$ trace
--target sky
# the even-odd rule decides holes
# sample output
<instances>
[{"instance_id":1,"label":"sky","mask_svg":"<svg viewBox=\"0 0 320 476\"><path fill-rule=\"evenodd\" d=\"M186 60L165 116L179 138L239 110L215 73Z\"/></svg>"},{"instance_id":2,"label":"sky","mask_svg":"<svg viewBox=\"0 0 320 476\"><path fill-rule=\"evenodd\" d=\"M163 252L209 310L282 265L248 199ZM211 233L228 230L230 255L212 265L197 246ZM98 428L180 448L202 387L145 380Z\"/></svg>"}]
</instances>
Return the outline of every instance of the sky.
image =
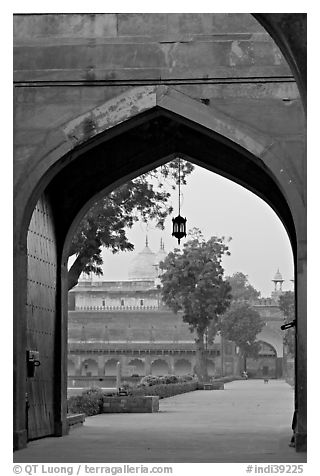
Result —
<instances>
[{"instance_id":1,"label":"sky","mask_svg":"<svg viewBox=\"0 0 320 476\"><path fill-rule=\"evenodd\" d=\"M265 297L269 296L274 287L272 280L278 268L284 279L283 290L293 290L292 280L294 276L293 259L290 242L284 227L274 211L260 198L241 186L201 167L195 166L194 170L187 180L187 185L181 186L181 215L187 218L187 231L195 227L199 228L207 240L212 236L224 236L233 238L229 244L230 256L224 258L223 265L227 276L239 271L247 275L250 283ZM164 242L166 252L178 246L177 239L171 236L172 228L170 216L166 221L165 230L161 231L152 224L137 223L128 233L129 238L135 246L135 250L131 252L124 252L114 255L105 249L103 253L104 265L104 274L101 280L125 280L128 276L128 268L136 253L144 248L147 235L150 249L155 252L159 250L161 237ZM172 198L174 209L173 216L178 215L178 192L174 192ZM181 240L181 248L185 240Z\"/></svg>"}]
</instances>

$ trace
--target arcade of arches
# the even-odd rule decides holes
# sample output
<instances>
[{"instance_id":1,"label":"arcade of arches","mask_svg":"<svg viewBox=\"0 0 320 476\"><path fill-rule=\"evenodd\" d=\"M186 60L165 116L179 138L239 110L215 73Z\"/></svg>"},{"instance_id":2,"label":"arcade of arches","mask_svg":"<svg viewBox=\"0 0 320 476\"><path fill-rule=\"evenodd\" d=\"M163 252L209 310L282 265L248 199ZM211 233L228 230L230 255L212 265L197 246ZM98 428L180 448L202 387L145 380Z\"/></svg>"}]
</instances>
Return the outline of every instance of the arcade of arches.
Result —
<instances>
[{"instance_id":1,"label":"arcade of arches","mask_svg":"<svg viewBox=\"0 0 320 476\"><path fill-rule=\"evenodd\" d=\"M121 373L123 380L136 382L146 375L189 375L195 373L196 355L194 336L179 314L175 314L163 304L159 287L161 273L158 263L166 257L165 245L161 241L158 253L153 252L146 239L146 245L140 252L135 253L128 271L128 281L94 281L92 276L82 275L78 285L69 292L68 338L68 390L80 392L83 388L97 385L106 388L115 386L117 371L117 362L121 363ZM252 303L266 324L256 339L262 343L258 359L247 358L248 375L253 378L285 378L291 385L294 381L293 362L292 356L285 352L283 342L284 332L279 329L285 319L277 301L282 292L278 287L284 282L278 270L274 278L275 289L270 298L262 298ZM235 344L224 339L217 335L213 343L207 343L207 364L209 377L238 376L243 369L243 362Z\"/></svg>"},{"instance_id":2,"label":"arcade of arches","mask_svg":"<svg viewBox=\"0 0 320 476\"><path fill-rule=\"evenodd\" d=\"M73 233L80 219L93 202L120 184L167 161L176 154L239 183L265 200L276 212L287 230L294 256L297 330L295 406L297 411L296 451L306 449L306 192L305 101L306 14L142 14L19 14L14 16L14 281L14 449L24 448L28 440L52 435L61 436L67 433L66 408L67 376L67 255ZM26 350L38 351L41 363L34 378L27 377ZM95 368L95 363L88 358L87 368ZM27 392L29 402L28 411L25 398Z\"/></svg>"}]
</instances>

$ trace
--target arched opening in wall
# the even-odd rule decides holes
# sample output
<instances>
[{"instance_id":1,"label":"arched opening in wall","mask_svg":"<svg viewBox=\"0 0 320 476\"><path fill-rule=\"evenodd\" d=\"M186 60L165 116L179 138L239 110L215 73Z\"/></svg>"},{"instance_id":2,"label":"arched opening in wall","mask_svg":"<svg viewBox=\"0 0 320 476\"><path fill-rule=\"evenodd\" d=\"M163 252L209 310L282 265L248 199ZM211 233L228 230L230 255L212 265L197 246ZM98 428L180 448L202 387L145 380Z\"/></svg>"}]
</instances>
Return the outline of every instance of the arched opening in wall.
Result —
<instances>
[{"instance_id":1,"label":"arched opening in wall","mask_svg":"<svg viewBox=\"0 0 320 476\"><path fill-rule=\"evenodd\" d=\"M207 365L208 375L211 377L215 377L217 375L216 366L214 360L209 358L208 360L207 358Z\"/></svg>"},{"instance_id":2,"label":"arched opening in wall","mask_svg":"<svg viewBox=\"0 0 320 476\"><path fill-rule=\"evenodd\" d=\"M98 374L98 364L96 360L90 359L85 359L81 364L81 376L86 377L90 377L97 376Z\"/></svg>"},{"instance_id":3,"label":"arched opening in wall","mask_svg":"<svg viewBox=\"0 0 320 476\"><path fill-rule=\"evenodd\" d=\"M136 359L138 358L134 359L131 359L128 363L128 365L132 367L131 377L132 376L145 376L145 362L141 359Z\"/></svg>"},{"instance_id":4,"label":"arched opening in wall","mask_svg":"<svg viewBox=\"0 0 320 476\"><path fill-rule=\"evenodd\" d=\"M276 351L272 345L268 343L260 341L260 348L258 354L255 358L247 358L247 367L248 375L252 378L278 378L277 359L277 355Z\"/></svg>"},{"instance_id":5,"label":"arched opening in wall","mask_svg":"<svg viewBox=\"0 0 320 476\"><path fill-rule=\"evenodd\" d=\"M101 255L105 264L103 277L95 276L93 272L82 275L78 284L71 292L75 294L74 307L70 315L78 319L81 312L84 319L84 311L96 313L94 319L99 322L100 330L96 335L102 335L103 329L108 328L108 340L106 350L116 346L119 353L125 361L122 366L122 382L133 386L139 382L131 378L148 374L159 377L173 372L176 376L184 376L191 373L191 359L179 359L173 362L172 351L177 353L179 347L187 342L189 346L194 344L194 338L182 322L181 317L170 316L170 323L161 313L161 296L157 295L161 281L157 267L161 257L165 259L169 246L167 231L165 241L162 232L154 239L157 230L149 220L148 227L138 220L139 231L133 240L134 227L129 231L131 240L136 246L133 253L113 254L104 250ZM221 215L243 232L243 243L236 246L236 253L240 255L243 268L235 264L233 268L229 267L227 275L231 276L237 272L241 272L250 279L237 289L237 293L250 291L255 300L254 304L265 314L268 310L268 306L274 310L276 306L276 296L269 297L273 292L272 279L279 264L282 272L291 278L293 271L293 265L289 240L280 222L269 207L252 194L241 187L197 165L187 178L187 183L182 193L183 206L189 221L198 224L202 212L207 218L210 213L215 217L215 230L207 228L206 232L214 234L216 229L221 229ZM240 377L240 366L234 343L226 339L222 350L218 341L209 344L207 363L208 379ZM267 350L263 348L259 364L253 364L254 359L247 359L247 367L250 379L276 378L277 357L268 363L265 354ZM167 360L159 358L146 365L139 358L126 360L127 353L138 353L147 355L150 344L153 352L165 354ZM275 261L269 271L263 270L266 261L269 266L272 259L283 259L285 255L286 271L281 264ZM262 278L261 283L264 289L251 281L255 269ZM191 188L193 179L199 179L195 194ZM112 371L104 374L111 376L116 374L116 360ZM223 201L225 195L230 208L225 211ZM197 199L200 204L201 211L198 206L194 206L194 213L189 203L195 204ZM284 318L276 316L277 324L279 328ZM90 294L90 305L85 302L85 293ZM250 200L257 204L258 212L251 207ZM240 238L230 231L234 242ZM213 188L216 194L214 198L209 193ZM78 302L77 294L82 297L81 306ZM125 184L122 184L121 194L125 192ZM166 348L169 344L173 347L166 353ZM269 273L268 283L263 281ZM141 310L141 300L146 308ZM92 345L92 335L87 338ZM260 300L259 291L265 296ZM173 191L173 205L176 197ZM151 340L149 330L153 329ZM158 253L156 245L157 240L159 244ZM100 207L100 220L103 211ZM236 215L230 214L233 208ZM203 222L208 226L208 219ZM210 208L205 206L210 202ZM173 364L168 364L170 358ZM262 269L258 269L257 262Z\"/></svg>"},{"instance_id":6,"label":"arched opening in wall","mask_svg":"<svg viewBox=\"0 0 320 476\"><path fill-rule=\"evenodd\" d=\"M191 373L191 363L189 360L185 359L177 359L174 366L175 372L175 374L179 376L182 375L192 374Z\"/></svg>"},{"instance_id":7,"label":"arched opening in wall","mask_svg":"<svg viewBox=\"0 0 320 476\"><path fill-rule=\"evenodd\" d=\"M152 361L151 366L151 375L157 376L161 376L168 375L169 371L169 366L167 362L165 360L161 359L156 359Z\"/></svg>"},{"instance_id":8,"label":"arched opening in wall","mask_svg":"<svg viewBox=\"0 0 320 476\"><path fill-rule=\"evenodd\" d=\"M117 374L117 369L118 359L116 359L112 358L107 360L104 367L104 375L106 376L115 377Z\"/></svg>"},{"instance_id":9,"label":"arched opening in wall","mask_svg":"<svg viewBox=\"0 0 320 476\"><path fill-rule=\"evenodd\" d=\"M194 343L194 338L182 318L160 314L165 307L161 293L162 280L160 264L175 245L171 232L169 208L174 208L176 196L176 174L179 166L187 183L181 193L182 204L190 222L204 229L208 239L219 228L235 242L235 261L230 265L226 256L224 260L225 275L235 287L236 300L250 300L264 316L270 307L278 313L276 317L269 316L266 320L274 326L278 346L282 345L283 337L280 328L283 318L277 302L280 290L279 282L273 279L275 270L279 266L290 278L293 274L293 263L289 240L282 225L270 208L260 199L236 184L184 159L174 158L145 174L123 184L101 199L91 208L80 224L71 247L74 254L78 248L78 257L73 263L81 262L81 268L70 264L69 271L72 280L80 281L69 291L74 295L69 308L70 338L74 353L77 347L75 322L95 322L85 339L89 348L96 342L107 344L106 350L112 345L118 345L118 353L124 357L128 351L147 355L146 345L152 343L151 347L164 346L160 351L170 355L164 348L169 343L178 349L180 342ZM238 375L240 368L239 358L235 351L235 343L226 338L223 344L216 342L208 349L207 370L208 378ZM148 366L139 365L139 369L133 369L129 363L122 366L123 377L147 373ZM142 221L151 215L157 220L157 213L166 218L164 229L159 231L151 220ZM270 375L277 378L283 375L282 362L275 360L274 365L269 368ZM191 363L185 369L179 362L175 369L177 375L191 374ZM255 371L255 359L248 360L250 378L261 375ZM278 272L283 292L291 285L289 278L283 288L282 276ZM90 242L88 258L86 263L85 239ZM104 375L116 376L116 364L113 368ZM261 336L273 330L270 326L263 328ZM211 213L215 217L214 228L208 217ZM96 238L96 249L92 244L92 237ZM135 250L131 253L131 243L135 243ZM208 339L214 338L210 329ZM250 332L244 326L241 332ZM164 375L163 369L155 375ZM137 247L145 242L142 250ZM156 240L160 246L156 252ZM252 277L256 283L251 284ZM78 352L83 350L79 345Z\"/></svg>"},{"instance_id":10,"label":"arched opening in wall","mask_svg":"<svg viewBox=\"0 0 320 476\"><path fill-rule=\"evenodd\" d=\"M49 202L54 204L53 216L58 217L56 235L60 241L59 255L62 259L62 270L61 289L64 324L67 320L66 292L67 288L67 259L76 226L90 206L104 195L130 179L152 170L157 166L163 165L178 155L184 159L201 166L211 172L216 172L244 185L271 204L285 224L293 244L295 237L293 223L289 207L282 194L280 185L269 170L249 150L243 150L243 144L234 145L227 139L197 123L193 124L190 118L181 120L178 113L164 112L159 108L149 114L144 113L136 119L128 120L125 125L113 128L109 137L107 132L80 145L76 153L56 175L46 190ZM122 330L117 332L114 328L114 323L109 327L108 344L111 348L113 337L120 341L123 329L128 327L128 319L120 313L123 307L121 300L117 310L117 323L121 323ZM169 364L160 358L151 364L151 374L156 375L169 374ZM105 296L101 297L101 304L94 304L89 307L98 313L104 311L108 304ZM96 315L96 322L100 330L99 337L106 330L106 324ZM99 284L92 286L93 282L87 279L78 288L80 292L89 284L91 291L94 287L99 288ZM210 203L204 196L196 202L198 212L202 204ZM184 341L179 333L179 337L171 335L172 342ZM135 304L131 303L128 310L134 311ZM128 342L121 342L124 351ZM158 329L156 322L150 328ZM79 343L73 342L73 351ZM85 336L89 343L91 336ZM217 349L211 349L213 356ZM141 307L141 297L137 306ZM186 202L187 193L183 193ZM206 186L201 192L208 190ZM219 210L214 218L219 216Z\"/></svg>"},{"instance_id":11,"label":"arched opening in wall","mask_svg":"<svg viewBox=\"0 0 320 476\"><path fill-rule=\"evenodd\" d=\"M76 369L75 364L72 360L68 359L67 365L68 365L67 369L68 373L69 376L73 376L75 375L75 371Z\"/></svg>"}]
</instances>

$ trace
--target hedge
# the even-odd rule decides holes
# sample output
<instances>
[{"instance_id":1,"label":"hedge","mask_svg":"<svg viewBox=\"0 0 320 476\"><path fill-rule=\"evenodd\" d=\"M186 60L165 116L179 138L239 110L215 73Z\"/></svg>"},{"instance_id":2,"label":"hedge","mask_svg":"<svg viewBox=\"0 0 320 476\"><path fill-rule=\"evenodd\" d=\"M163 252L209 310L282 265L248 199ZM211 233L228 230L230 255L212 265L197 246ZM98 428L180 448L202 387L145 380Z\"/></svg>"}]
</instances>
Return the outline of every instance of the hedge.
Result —
<instances>
[{"instance_id":1,"label":"hedge","mask_svg":"<svg viewBox=\"0 0 320 476\"><path fill-rule=\"evenodd\" d=\"M103 400L104 394L102 390L98 388L92 388L85 391L80 395L76 396L71 396L68 400L68 414L74 414L83 413L87 416L93 416L102 413L103 407ZM160 399L196 390L198 389L198 382L196 381L189 382L166 384L162 384L150 386L142 386L138 388L129 389L129 395L138 396L159 396Z\"/></svg>"},{"instance_id":2,"label":"hedge","mask_svg":"<svg viewBox=\"0 0 320 476\"><path fill-rule=\"evenodd\" d=\"M130 393L135 396L159 396L160 399L170 397L176 395L193 391L198 389L198 381L193 381L191 382L164 384L156 385L145 387L141 387L132 389Z\"/></svg>"},{"instance_id":3,"label":"hedge","mask_svg":"<svg viewBox=\"0 0 320 476\"><path fill-rule=\"evenodd\" d=\"M151 385L145 386L141 386L133 388L128 387L128 393L134 396L157 396L161 399L197 390L199 389L199 385L198 381L192 380L193 381ZM85 391L79 396L73 396L68 399L68 413L72 414L83 413L87 416L97 415L97 414L102 413L103 405L103 391L99 388L92 388ZM229 376L227 377L221 377L213 380L213 382L224 382L224 383L242 379L241 377L235 376Z\"/></svg>"},{"instance_id":4,"label":"hedge","mask_svg":"<svg viewBox=\"0 0 320 476\"><path fill-rule=\"evenodd\" d=\"M81 395L76 396L72 396L67 400L68 410L68 414L76 414L83 413L87 416L91 416L96 415L102 412L103 406L103 391L99 388L91 388L91 389L83 391Z\"/></svg>"}]
</instances>

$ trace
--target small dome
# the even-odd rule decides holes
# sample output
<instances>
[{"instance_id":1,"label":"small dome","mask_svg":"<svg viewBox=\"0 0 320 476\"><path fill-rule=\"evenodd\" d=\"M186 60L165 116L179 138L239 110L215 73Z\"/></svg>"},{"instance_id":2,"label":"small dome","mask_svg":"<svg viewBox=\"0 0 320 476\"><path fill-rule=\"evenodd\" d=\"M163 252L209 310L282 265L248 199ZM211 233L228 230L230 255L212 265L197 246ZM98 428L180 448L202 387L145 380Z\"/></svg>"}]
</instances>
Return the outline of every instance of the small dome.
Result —
<instances>
[{"instance_id":1,"label":"small dome","mask_svg":"<svg viewBox=\"0 0 320 476\"><path fill-rule=\"evenodd\" d=\"M128 279L133 281L137 280L154 280L157 276L157 272L155 264L156 258L156 253L152 252L148 245L148 241L146 238L146 244L145 248L134 257L131 263L128 273Z\"/></svg>"},{"instance_id":2,"label":"small dome","mask_svg":"<svg viewBox=\"0 0 320 476\"><path fill-rule=\"evenodd\" d=\"M272 281L284 281L280 272L279 273L279 269L278 269Z\"/></svg>"}]
</instances>

